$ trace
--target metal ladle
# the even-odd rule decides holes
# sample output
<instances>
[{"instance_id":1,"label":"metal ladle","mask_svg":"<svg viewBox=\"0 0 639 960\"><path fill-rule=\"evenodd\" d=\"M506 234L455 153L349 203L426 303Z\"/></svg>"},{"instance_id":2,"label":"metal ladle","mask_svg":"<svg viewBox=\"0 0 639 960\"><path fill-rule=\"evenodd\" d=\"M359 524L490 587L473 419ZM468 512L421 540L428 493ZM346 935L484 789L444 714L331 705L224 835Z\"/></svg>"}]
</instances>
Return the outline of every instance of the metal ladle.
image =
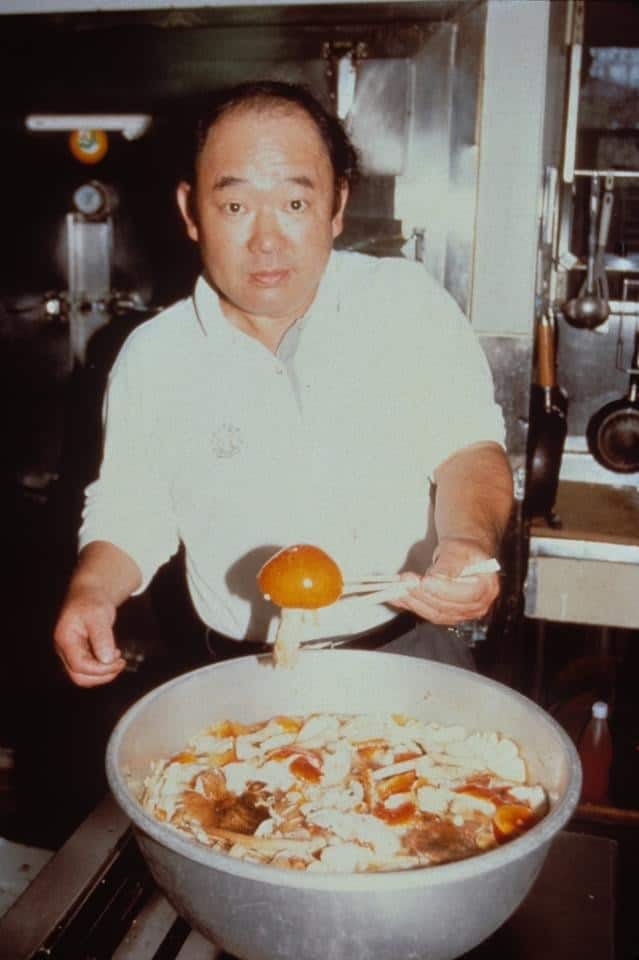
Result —
<instances>
[{"instance_id":1,"label":"metal ladle","mask_svg":"<svg viewBox=\"0 0 639 960\"><path fill-rule=\"evenodd\" d=\"M564 315L570 324L581 329L594 329L602 325L610 314L603 256L607 243L612 212L613 192L607 188L603 200L599 234L597 238L597 223L599 211L599 197L600 193L599 178L595 176L592 180L590 200L590 215L586 279L577 297L567 302L563 308Z\"/></svg>"}]
</instances>

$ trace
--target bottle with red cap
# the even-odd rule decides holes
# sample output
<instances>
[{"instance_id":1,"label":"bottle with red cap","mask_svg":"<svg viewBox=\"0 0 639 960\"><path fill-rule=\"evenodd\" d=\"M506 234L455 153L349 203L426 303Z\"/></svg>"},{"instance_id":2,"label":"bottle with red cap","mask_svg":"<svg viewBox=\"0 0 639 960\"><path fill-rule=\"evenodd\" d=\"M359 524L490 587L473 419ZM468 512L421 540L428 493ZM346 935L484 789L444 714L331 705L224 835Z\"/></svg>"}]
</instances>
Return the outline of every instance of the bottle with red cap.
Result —
<instances>
[{"instance_id":1,"label":"bottle with red cap","mask_svg":"<svg viewBox=\"0 0 639 960\"><path fill-rule=\"evenodd\" d=\"M610 772L613 755L613 746L608 721L608 704L602 701L596 701L592 706L592 715L579 741L579 753L582 765L583 780L581 798L582 802L605 805L610 802L609 789Z\"/></svg>"}]
</instances>

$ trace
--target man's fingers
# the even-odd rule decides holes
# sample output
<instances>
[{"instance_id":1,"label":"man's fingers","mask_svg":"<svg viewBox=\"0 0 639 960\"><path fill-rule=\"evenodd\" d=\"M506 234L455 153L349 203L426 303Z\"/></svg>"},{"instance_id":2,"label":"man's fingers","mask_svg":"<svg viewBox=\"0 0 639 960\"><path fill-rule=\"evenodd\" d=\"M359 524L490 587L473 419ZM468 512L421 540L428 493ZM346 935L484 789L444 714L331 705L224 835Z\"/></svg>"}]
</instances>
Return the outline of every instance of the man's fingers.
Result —
<instances>
[{"instance_id":1,"label":"man's fingers","mask_svg":"<svg viewBox=\"0 0 639 960\"><path fill-rule=\"evenodd\" d=\"M75 644L71 647L56 647L57 653L69 675L92 676L98 678L116 676L126 665L124 660L118 652L113 660L108 663L103 663L97 660L87 642L79 646Z\"/></svg>"},{"instance_id":2,"label":"man's fingers","mask_svg":"<svg viewBox=\"0 0 639 960\"><path fill-rule=\"evenodd\" d=\"M107 618L100 616L74 616L61 619L54 637L56 651L72 679L89 677L98 678L103 682L114 677L124 668L125 664L120 652L116 646L111 626Z\"/></svg>"},{"instance_id":3,"label":"man's fingers","mask_svg":"<svg viewBox=\"0 0 639 960\"><path fill-rule=\"evenodd\" d=\"M499 580L493 575L484 575L473 578L467 582L460 582L427 574L413 591L392 605L411 611L421 618L437 624L453 624L468 620L481 618L488 612L499 591Z\"/></svg>"},{"instance_id":4,"label":"man's fingers","mask_svg":"<svg viewBox=\"0 0 639 960\"><path fill-rule=\"evenodd\" d=\"M476 575L466 578L451 578L427 573L422 579L419 586L416 590L421 591L446 603L471 603L489 594L497 594L499 587L499 581L496 574L488 574Z\"/></svg>"},{"instance_id":5,"label":"man's fingers","mask_svg":"<svg viewBox=\"0 0 639 960\"><path fill-rule=\"evenodd\" d=\"M122 660L122 665L116 669L100 675L92 675L70 670L67 671L70 678L76 685L87 688L102 685L110 682L117 677L126 664Z\"/></svg>"},{"instance_id":6,"label":"man's fingers","mask_svg":"<svg viewBox=\"0 0 639 960\"><path fill-rule=\"evenodd\" d=\"M93 629L89 636L89 643L95 657L100 663L107 666L113 664L120 656L120 652L116 647L114 637L110 626L97 625Z\"/></svg>"}]
</instances>

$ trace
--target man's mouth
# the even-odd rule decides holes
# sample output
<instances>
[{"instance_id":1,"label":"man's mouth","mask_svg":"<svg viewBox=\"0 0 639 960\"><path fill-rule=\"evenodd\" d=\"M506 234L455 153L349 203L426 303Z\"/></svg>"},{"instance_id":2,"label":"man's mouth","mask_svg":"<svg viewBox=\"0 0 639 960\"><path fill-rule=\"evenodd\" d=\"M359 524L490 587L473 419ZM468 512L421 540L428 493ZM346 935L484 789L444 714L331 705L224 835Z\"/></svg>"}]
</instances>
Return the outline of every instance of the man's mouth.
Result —
<instances>
[{"instance_id":1,"label":"man's mouth","mask_svg":"<svg viewBox=\"0 0 639 960\"><path fill-rule=\"evenodd\" d=\"M267 270L255 271L250 274L250 279L257 285L263 287L274 287L279 285L284 282L288 277L289 273L288 269Z\"/></svg>"}]
</instances>

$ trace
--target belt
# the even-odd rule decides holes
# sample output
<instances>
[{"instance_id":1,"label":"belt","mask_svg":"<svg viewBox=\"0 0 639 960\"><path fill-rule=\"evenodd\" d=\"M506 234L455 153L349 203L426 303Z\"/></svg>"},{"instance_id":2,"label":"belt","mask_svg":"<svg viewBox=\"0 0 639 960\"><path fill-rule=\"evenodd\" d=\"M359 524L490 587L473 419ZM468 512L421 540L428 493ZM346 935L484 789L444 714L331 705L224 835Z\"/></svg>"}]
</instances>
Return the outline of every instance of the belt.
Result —
<instances>
[{"instance_id":1,"label":"belt","mask_svg":"<svg viewBox=\"0 0 639 960\"><path fill-rule=\"evenodd\" d=\"M321 638L304 644L305 649L354 649L371 651L382 647L413 629L416 624L416 618L411 613L403 613L390 620L362 634L337 636ZM208 651L216 661L242 656L261 655L272 652L273 648L271 644L260 642L233 640L206 627L205 640Z\"/></svg>"}]
</instances>

